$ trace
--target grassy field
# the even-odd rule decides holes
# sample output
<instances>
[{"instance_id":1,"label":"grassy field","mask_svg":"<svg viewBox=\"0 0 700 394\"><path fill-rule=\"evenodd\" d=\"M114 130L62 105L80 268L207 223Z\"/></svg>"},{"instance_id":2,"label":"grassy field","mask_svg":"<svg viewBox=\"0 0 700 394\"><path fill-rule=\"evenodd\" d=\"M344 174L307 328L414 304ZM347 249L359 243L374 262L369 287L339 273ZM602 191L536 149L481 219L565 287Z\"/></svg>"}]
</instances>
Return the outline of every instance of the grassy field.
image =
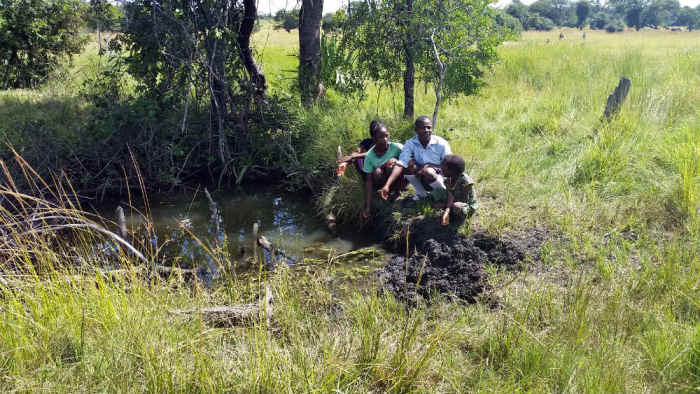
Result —
<instances>
[{"instance_id":1,"label":"grassy field","mask_svg":"<svg viewBox=\"0 0 700 394\"><path fill-rule=\"evenodd\" d=\"M110 281L82 270L61 268L64 254L90 255L90 251L57 251L42 239L25 247L15 245L15 264L40 261L42 269L26 269L26 275L0 286L0 390L23 392L444 392L505 392L612 393L696 392L700 391L700 33L647 31L610 34L588 31L585 42L577 30L566 30L561 41L557 32L529 33L499 49L502 59L488 74L486 88L478 95L449 102L442 110L435 133L448 137L454 150L465 157L482 203L472 226L497 234L539 226L552 236L543 249L541 260L522 273L492 272L491 301L465 305L445 299L431 306L408 309L371 285L354 288L334 262L243 277L231 276L227 283L212 290L189 284L175 277L166 280L142 279L136 269ZM371 88L365 101L346 101L329 91L325 102L304 113L311 142L302 155L302 161L332 160L338 143L350 149L365 133L370 119L385 119L395 140L411 136L411 124L401 119L401 90ZM187 319L167 313L169 309L249 302L258 294L260 281L270 282L275 298L273 324L234 329L212 328L199 318ZM255 39L274 91L289 90L296 33L263 29ZM608 124L600 121L606 100L622 75L631 79L632 89L620 116ZM433 97L418 86L417 113L432 113ZM357 266L376 266L377 261L363 261Z\"/></svg>"}]
</instances>

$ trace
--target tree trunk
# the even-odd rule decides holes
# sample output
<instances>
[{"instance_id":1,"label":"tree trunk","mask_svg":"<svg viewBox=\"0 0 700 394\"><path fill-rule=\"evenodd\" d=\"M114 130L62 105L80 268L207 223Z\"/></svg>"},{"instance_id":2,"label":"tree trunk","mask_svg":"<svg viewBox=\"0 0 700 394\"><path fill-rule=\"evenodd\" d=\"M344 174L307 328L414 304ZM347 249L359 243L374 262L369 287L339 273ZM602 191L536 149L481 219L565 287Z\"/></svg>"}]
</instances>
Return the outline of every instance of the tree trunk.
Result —
<instances>
[{"instance_id":1,"label":"tree trunk","mask_svg":"<svg viewBox=\"0 0 700 394\"><path fill-rule=\"evenodd\" d=\"M230 153L228 146L226 132L226 121L228 113L228 104L226 88L223 82L220 78L224 76L225 68L221 54L216 53L210 62L211 66L210 77L210 86L212 117L213 128L217 139L218 154L218 158L222 167L222 173L225 172L230 160ZM219 60L216 55L220 58Z\"/></svg>"},{"instance_id":2,"label":"tree trunk","mask_svg":"<svg viewBox=\"0 0 700 394\"><path fill-rule=\"evenodd\" d=\"M101 21L98 21L97 23L98 49L98 53L101 57L102 55L102 45L101 30L102 32L101 25Z\"/></svg>"},{"instance_id":3,"label":"tree trunk","mask_svg":"<svg viewBox=\"0 0 700 394\"><path fill-rule=\"evenodd\" d=\"M251 79L252 84L255 88L255 92L258 97L265 98L267 93L266 79L262 70L255 60L250 47L250 38L253 31L257 15L257 11L256 0L244 0L244 15L242 23L240 27L237 41L239 46L240 56L247 71Z\"/></svg>"},{"instance_id":4,"label":"tree trunk","mask_svg":"<svg viewBox=\"0 0 700 394\"><path fill-rule=\"evenodd\" d=\"M435 92L436 100L433 114L432 119L433 128L436 129L436 123L439 110L439 107L441 103L441 93L444 81L446 67L444 63L440 58L437 46L434 40L434 32L431 36L430 41L431 42L436 63L438 64L438 80L435 86Z\"/></svg>"},{"instance_id":5,"label":"tree trunk","mask_svg":"<svg viewBox=\"0 0 700 394\"><path fill-rule=\"evenodd\" d=\"M302 102L305 106L309 105L321 95L323 89L321 77L320 29L323 7L323 0L302 0L299 19L299 42L300 46L299 53L299 73L298 77L301 94Z\"/></svg>"},{"instance_id":6,"label":"tree trunk","mask_svg":"<svg viewBox=\"0 0 700 394\"><path fill-rule=\"evenodd\" d=\"M406 68L404 72L404 79L403 83L404 89L404 118L412 119L414 115L414 96L415 74L413 54L411 49L407 48L405 49L406 63Z\"/></svg>"},{"instance_id":7,"label":"tree trunk","mask_svg":"<svg viewBox=\"0 0 700 394\"><path fill-rule=\"evenodd\" d=\"M415 76L413 38L410 32L410 28L412 11L412 0L407 0L406 3L403 15L401 15L400 19L407 33L403 46L406 66L403 77L404 81L404 118L412 119L414 115L414 98Z\"/></svg>"}]
</instances>

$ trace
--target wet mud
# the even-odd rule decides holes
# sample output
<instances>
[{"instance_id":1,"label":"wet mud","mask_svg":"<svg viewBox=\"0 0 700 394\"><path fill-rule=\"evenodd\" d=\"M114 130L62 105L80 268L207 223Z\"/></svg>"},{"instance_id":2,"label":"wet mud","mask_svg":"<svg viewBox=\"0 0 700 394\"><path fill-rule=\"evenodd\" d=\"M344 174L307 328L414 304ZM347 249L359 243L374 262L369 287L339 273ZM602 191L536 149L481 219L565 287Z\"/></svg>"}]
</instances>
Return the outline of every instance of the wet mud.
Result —
<instances>
[{"instance_id":1,"label":"wet mud","mask_svg":"<svg viewBox=\"0 0 700 394\"><path fill-rule=\"evenodd\" d=\"M395 223L393 232L386 233L385 242L389 248L399 255L394 257L381 269L376 273L385 290L392 292L399 299L412 303L421 299L428 300L436 294L440 294L470 302L475 302L478 296L488 289L486 266L490 265L509 270L518 270L523 268L527 262L537 260L540 254L540 248L547 236L545 230L532 228L517 234L510 234L498 237L479 231L474 232L467 236L460 234L454 226L442 227L434 216Z\"/></svg>"}]
</instances>

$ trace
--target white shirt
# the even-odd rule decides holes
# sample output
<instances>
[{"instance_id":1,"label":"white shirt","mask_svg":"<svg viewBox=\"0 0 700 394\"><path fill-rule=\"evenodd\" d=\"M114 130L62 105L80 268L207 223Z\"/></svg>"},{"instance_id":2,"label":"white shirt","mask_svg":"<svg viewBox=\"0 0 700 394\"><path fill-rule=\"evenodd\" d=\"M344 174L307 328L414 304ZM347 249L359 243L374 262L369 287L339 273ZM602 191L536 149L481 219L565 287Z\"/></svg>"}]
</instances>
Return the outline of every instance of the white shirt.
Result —
<instances>
[{"instance_id":1,"label":"white shirt","mask_svg":"<svg viewBox=\"0 0 700 394\"><path fill-rule=\"evenodd\" d=\"M445 156L452 153L448 142L442 138L431 134L430 140L425 149L416 135L405 143L402 151L399 157L398 164L405 168L408 166L408 162L412 159L415 160L416 164L420 167L426 164L433 164L437 165L441 164Z\"/></svg>"}]
</instances>

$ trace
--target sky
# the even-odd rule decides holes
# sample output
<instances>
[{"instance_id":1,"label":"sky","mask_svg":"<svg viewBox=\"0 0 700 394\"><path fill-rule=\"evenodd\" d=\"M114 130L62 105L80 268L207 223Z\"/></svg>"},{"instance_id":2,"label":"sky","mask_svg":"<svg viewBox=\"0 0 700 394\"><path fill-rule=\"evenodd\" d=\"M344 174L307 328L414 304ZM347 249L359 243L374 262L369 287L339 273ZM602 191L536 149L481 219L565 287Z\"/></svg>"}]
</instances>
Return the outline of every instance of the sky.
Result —
<instances>
[{"instance_id":1,"label":"sky","mask_svg":"<svg viewBox=\"0 0 700 394\"><path fill-rule=\"evenodd\" d=\"M301 0L259 0L258 4L259 12L264 13L273 13L282 8L291 9L295 7ZM347 5L348 0L324 0L324 13L334 12L343 6ZM695 7L700 4L700 0L678 0L682 6L688 6ZM497 4L498 7L503 7L511 2L511 0L500 0ZM536 0L522 0L523 3L530 4Z\"/></svg>"}]
</instances>

